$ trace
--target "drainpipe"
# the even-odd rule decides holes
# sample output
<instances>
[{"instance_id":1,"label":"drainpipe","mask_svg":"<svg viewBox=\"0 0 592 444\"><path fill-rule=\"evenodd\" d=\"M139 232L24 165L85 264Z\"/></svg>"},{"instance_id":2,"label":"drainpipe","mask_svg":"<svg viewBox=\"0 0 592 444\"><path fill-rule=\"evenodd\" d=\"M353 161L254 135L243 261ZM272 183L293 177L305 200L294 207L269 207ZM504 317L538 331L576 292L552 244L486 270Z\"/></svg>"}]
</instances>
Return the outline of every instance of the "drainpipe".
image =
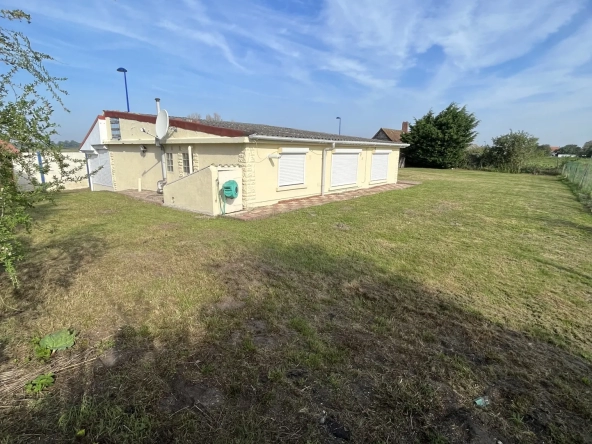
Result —
<instances>
[{"instance_id":1,"label":"drainpipe","mask_svg":"<svg viewBox=\"0 0 592 444\"><path fill-rule=\"evenodd\" d=\"M191 175L194 171L193 170L193 166L192 149L192 145L188 146L189 167L189 172Z\"/></svg>"},{"instance_id":2,"label":"drainpipe","mask_svg":"<svg viewBox=\"0 0 592 444\"><path fill-rule=\"evenodd\" d=\"M41 153L38 150L37 154L37 158L39 167L39 172L42 185L43 184L45 183L45 177L43 171L43 161Z\"/></svg>"},{"instance_id":3,"label":"drainpipe","mask_svg":"<svg viewBox=\"0 0 592 444\"><path fill-rule=\"evenodd\" d=\"M335 142L332 142L331 147L328 147L323 149L322 158L322 167L321 188L321 196L324 196L325 192L325 187L326 165L326 154L328 150L334 150L335 148Z\"/></svg>"},{"instance_id":4,"label":"drainpipe","mask_svg":"<svg viewBox=\"0 0 592 444\"><path fill-rule=\"evenodd\" d=\"M166 159L166 155L165 146L161 144L161 161L162 175L162 179L157 182L157 194L163 194L163 189L167 182L167 174ZM155 98L157 114L157 116L160 111L160 98Z\"/></svg>"},{"instance_id":5,"label":"drainpipe","mask_svg":"<svg viewBox=\"0 0 592 444\"><path fill-rule=\"evenodd\" d=\"M89 184L90 191L94 191L93 181L92 180L92 176L90 175L89 158L89 154L85 153L86 166L88 182Z\"/></svg>"}]
</instances>

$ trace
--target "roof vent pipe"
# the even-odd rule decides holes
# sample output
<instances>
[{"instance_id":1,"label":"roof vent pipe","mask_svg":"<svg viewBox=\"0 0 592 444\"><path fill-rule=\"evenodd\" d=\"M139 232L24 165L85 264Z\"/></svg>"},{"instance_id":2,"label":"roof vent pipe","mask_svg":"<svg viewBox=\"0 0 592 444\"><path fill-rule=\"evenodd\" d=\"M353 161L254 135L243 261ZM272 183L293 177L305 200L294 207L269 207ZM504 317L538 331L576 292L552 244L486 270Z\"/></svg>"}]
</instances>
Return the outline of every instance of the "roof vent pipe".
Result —
<instances>
[{"instance_id":1,"label":"roof vent pipe","mask_svg":"<svg viewBox=\"0 0 592 444\"><path fill-rule=\"evenodd\" d=\"M156 115L157 113L157 116L160 111L160 98L155 98L156 106Z\"/></svg>"}]
</instances>

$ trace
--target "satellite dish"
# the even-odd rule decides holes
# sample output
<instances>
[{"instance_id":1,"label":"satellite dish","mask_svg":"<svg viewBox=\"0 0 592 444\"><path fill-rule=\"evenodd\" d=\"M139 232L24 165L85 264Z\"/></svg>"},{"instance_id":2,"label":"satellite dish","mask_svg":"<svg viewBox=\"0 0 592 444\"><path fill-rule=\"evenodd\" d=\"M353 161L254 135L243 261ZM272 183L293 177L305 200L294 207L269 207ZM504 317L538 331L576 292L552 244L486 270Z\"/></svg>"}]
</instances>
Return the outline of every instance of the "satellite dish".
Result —
<instances>
[{"instance_id":1,"label":"satellite dish","mask_svg":"<svg viewBox=\"0 0 592 444\"><path fill-rule=\"evenodd\" d=\"M167 110L160 110L157 116L156 121L156 138L161 139L165 137L168 131L169 127L169 116Z\"/></svg>"}]
</instances>

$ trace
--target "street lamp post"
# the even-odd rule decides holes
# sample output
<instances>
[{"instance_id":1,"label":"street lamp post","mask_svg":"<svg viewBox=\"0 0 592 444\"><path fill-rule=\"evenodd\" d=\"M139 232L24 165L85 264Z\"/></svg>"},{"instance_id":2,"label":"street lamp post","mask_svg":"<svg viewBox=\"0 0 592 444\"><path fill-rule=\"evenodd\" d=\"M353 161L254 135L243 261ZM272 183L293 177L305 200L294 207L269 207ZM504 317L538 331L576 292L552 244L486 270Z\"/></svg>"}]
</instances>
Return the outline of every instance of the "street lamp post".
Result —
<instances>
[{"instance_id":1,"label":"street lamp post","mask_svg":"<svg viewBox=\"0 0 592 444\"><path fill-rule=\"evenodd\" d=\"M339 136L341 133L341 121L342 121L341 117L337 117L335 118L339 120Z\"/></svg>"},{"instance_id":2,"label":"street lamp post","mask_svg":"<svg viewBox=\"0 0 592 444\"><path fill-rule=\"evenodd\" d=\"M127 112L130 112L129 101L128 92L126 75L127 71L125 68L121 67L117 69L118 72L122 72L124 75L125 90L126 94Z\"/></svg>"}]
</instances>

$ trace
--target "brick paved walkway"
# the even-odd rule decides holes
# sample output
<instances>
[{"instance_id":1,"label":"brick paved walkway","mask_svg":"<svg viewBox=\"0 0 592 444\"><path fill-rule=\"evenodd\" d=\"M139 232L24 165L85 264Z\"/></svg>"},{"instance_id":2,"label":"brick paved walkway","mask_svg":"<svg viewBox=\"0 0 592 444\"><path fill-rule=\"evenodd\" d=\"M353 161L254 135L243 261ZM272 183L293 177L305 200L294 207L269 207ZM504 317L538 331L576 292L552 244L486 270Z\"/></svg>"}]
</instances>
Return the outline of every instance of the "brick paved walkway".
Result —
<instances>
[{"instance_id":1,"label":"brick paved walkway","mask_svg":"<svg viewBox=\"0 0 592 444\"><path fill-rule=\"evenodd\" d=\"M314 196L303 198L281 201L273 205L263 207L259 207L249 211L243 211L229 214L226 216L246 221L263 218L278 214L314 206L322 205L326 203L341 201L388 191L405 189L420 184L420 182L404 181L400 181L396 184L389 184L363 189L340 193Z\"/></svg>"}]
</instances>

